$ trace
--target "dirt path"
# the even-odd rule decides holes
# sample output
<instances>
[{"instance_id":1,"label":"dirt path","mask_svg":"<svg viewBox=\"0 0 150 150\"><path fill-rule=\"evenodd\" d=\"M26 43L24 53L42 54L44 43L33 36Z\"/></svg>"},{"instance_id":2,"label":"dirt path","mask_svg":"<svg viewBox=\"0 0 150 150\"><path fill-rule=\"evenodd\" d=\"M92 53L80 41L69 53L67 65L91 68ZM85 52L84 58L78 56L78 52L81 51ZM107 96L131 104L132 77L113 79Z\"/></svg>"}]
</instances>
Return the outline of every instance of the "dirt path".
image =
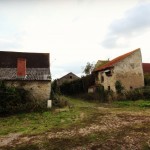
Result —
<instances>
[{"instance_id":1,"label":"dirt path","mask_svg":"<svg viewBox=\"0 0 150 150\"><path fill-rule=\"evenodd\" d=\"M108 111L102 108L99 108L96 114L92 116L83 122L83 127L78 125L65 130L48 132L40 135L30 136L24 136L20 134L11 134L7 136L0 137L0 149L5 149L5 147L13 147L19 145L35 145L40 149L46 149L43 143L46 143L48 146L51 145L51 149L56 149L64 145L62 149L83 150L94 149L92 150L99 149L112 149L131 150L131 149L135 150L139 150L145 148L146 150L150 148L150 116L144 115L141 113L134 113L114 112ZM69 141L66 146L66 140ZM57 147L54 145L57 144Z\"/></svg>"}]
</instances>

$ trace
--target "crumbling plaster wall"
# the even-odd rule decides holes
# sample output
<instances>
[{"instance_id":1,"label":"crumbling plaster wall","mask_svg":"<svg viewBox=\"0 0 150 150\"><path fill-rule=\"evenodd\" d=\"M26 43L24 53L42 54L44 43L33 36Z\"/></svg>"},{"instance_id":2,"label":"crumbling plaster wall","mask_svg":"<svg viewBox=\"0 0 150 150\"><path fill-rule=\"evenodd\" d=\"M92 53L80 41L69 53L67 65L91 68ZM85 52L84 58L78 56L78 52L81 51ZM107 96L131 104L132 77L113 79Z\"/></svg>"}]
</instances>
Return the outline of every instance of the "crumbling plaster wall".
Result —
<instances>
[{"instance_id":1,"label":"crumbling plaster wall","mask_svg":"<svg viewBox=\"0 0 150 150\"><path fill-rule=\"evenodd\" d=\"M106 90L110 85L110 89L114 91L114 92L116 91L115 87L115 83L118 79L119 82L120 80L122 84L127 91L131 89L142 87L144 86L144 77L143 73L142 62L141 51L139 50L140 51L136 51L129 56L123 60L115 64L113 69L112 70L112 76L106 76L105 72L102 71L98 73L98 83L102 84ZM104 82L101 82L101 76L105 77L104 78Z\"/></svg>"},{"instance_id":2,"label":"crumbling plaster wall","mask_svg":"<svg viewBox=\"0 0 150 150\"><path fill-rule=\"evenodd\" d=\"M51 82L49 81L27 81L21 80L23 81L19 80L21 81L13 81L9 80L11 81L5 81L5 82L7 86L11 86L23 88L28 91L29 91L32 99L34 98L35 100L46 101L49 99L50 99L51 86Z\"/></svg>"}]
</instances>

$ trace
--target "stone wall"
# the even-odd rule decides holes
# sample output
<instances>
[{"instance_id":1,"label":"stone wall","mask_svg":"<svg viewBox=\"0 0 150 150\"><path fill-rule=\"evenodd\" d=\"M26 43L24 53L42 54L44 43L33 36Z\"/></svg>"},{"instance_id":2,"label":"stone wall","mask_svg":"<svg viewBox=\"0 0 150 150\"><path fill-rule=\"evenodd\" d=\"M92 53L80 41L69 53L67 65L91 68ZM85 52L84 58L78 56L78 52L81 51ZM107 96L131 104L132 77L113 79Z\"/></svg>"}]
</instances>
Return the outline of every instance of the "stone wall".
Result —
<instances>
[{"instance_id":1,"label":"stone wall","mask_svg":"<svg viewBox=\"0 0 150 150\"><path fill-rule=\"evenodd\" d=\"M49 81L27 81L21 80L23 81L19 80L21 81L5 81L5 82L7 86L11 86L23 88L31 93L31 98L35 98L37 100L44 101L48 101L46 100L50 99L51 86L51 82Z\"/></svg>"},{"instance_id":2,"label":"stone wall","mask_svg":"<svg viewBox=\"0 0 150 150\"><path fill-rule=\"evenodd\" d=\"M115 83L118 79L119 82L120 80L122 84L127 91L131 89L142 87L144 86L144 78L142 64L142 59L140 50L138 51L136 51L129 56L123 60L114 65L114 67L110 69L111 73L111 76L107 76L105 71L102 72L102 71L98 73L98 79L97 83L98 83L103 85L105 89L110 89L114 91L114 92L116 91L115 87ZM103 82L102 80L102 75L104 80Z\"/></svg>"}]
</instances>

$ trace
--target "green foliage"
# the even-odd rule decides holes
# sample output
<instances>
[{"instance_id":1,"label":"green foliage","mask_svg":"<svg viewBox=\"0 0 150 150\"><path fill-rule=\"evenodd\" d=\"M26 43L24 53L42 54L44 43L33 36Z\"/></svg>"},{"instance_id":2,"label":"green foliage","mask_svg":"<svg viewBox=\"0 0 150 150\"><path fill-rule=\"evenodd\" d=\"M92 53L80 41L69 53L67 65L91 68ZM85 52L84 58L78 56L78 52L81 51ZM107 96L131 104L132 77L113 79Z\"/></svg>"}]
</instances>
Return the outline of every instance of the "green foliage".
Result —
<instances>
[{"instance_id":1,"label":"green foliage","mask_svg":"<svg viewBox=\"0 0 150 150\"><path fill-rule=\"evenodd\" d=\"M94 85L95 81L95 78L93 74L92 75L88 75L77 80L75 80L71 82L62 84L60 87L60 90L62 94L69 95L77 95L81 93L86 93L88 92L88 88L93 85Z\"/></svg>"},{"instance_id":2,"label":"green foliage","mask_svg":"<svg viewBox=\"0 0 150 150\"><path fill-rule=\"evenodd\" d=\"M94 68L94 64L93 64L89 62L88 61L83 71L83 73L85 73L87 75L91 74L91 72L92 72Z\"/></svg>"},{"instance_id":3,"label":"green foliage","mask_svg":"<svg viewBox=\"0 0 150 150\"><path fill-rule=\"evenodd\" d=\"M150 100L150 87L143 87L145 88L140 88L125 92L125 95L126 99L131 100L138 100L142 99L146 100Z\"/></svg>"},{"instance_id":4,"label":"green foliage","mask_svg":"<svg viewBox=\"0 0 150 150\"><path fill-rule=\"evenodd\" d=\"M124 87L122 85L121 81L116 81L115 83L115 87L117 94L122 94L124 89Z\"/></svg>"},{"instance_id":5,"label":"green foliage","mask_svg":"<svg viewBox=\"0 0 150 150\"><path fill-rule=\"evenodd\" d=\"M140 100L136 101L119 101L113 102L113 106L114 105L118 107L133 107L146 108L150 108L150 102L148 101L143 100Z\"/></svg>"},{"instance_id":6,"label":"green foliage","mask_svg":"<svg viewBox=\"0 0 150 150\"><path fill-rule=\"evenodd\" d=\"M64 97L60 95L56 94L55 95L52 101L54 107L57 107L62 108L69 105L68 100Z\"/></svg>"},{"instance_id":7,"label":"green foliage","mask_svg":"<svg viewBox=\"0 0 150 150\"><path fill-rule=\"evenodd\" d=\"M150 74L145 74L144 76L145 86L150 86Z\"/></svg>"},{"instance_id":8,"label":"green foliage","mask_svg":"<svg viewBox=\"0 0 150 150\"><path fill-rule=\"evenodd\" d=\"M46 106L45 103L41 105L41 102L35 101L33 96L33 99L31 99L31 94L27 91L21 88L11 87L6 86L4 83L5 82L0 82L0 115L3 115L16 113L30 111L40 110L47 107Z\"/></svg>"},{"instance_id":9,"label":"green foliage","mask_svg":"<svg viewBox=\"0 0 150 150\"><path fill-rule=\"evenodd\" d=\"M56 96L60 94L60 89L57 83L57 80L54 80L51 85L51 97L50 95L51 99L55 99Z\"/></svg>"},{"instance_id":10,"label":"green foliage","mask_svg":"<svg viewBox=\"0 0 150 150\"><path fill-rule=\"evenodd\" d=\"M95 92L99 94L99 101L102 102L108 102L110 97L112 96L113 92L108 90L105 90L104 87L105 86L99 85L97 86L96 87L96 91Z\"/></svg>"},{"instance_id":11,"label":"green foliage","mask_svg":"<svg viewBox=\"0 0 150 150\"><path fill-rule=\"evenodd\" d=\"M68 105L68 101L63 97L61 96L60 92L60 88L57 83L57 80L55 80L52 82L51 89L51 93L52 105L55 107L59 107L60 108L64 107Z\"/></svg>"},{"instance_id":12,"label":"green foliage","mask_svg":"<svg viewBox=\"0 0 150 150\"><path fill-rule=\"evenodd\" d=\"M5 135L11 133L16 133L18 132L24 134L30 134L28 135L34 134L45 133L43 132L49 131L53 129L58 130L63 128L67 128L72 125L73 126L79 122L80 124L81 114L86 113L85 117L86 116L88 116L88 113L91 113L96 110L92 108L97 106L97 104L84 101L80 99L80 100L67 97L63 97L63 99L67 99L71 105L74 105L73 110L68 109L70 108L61 109L61 108L55 110L49 111L45 111L35 112L16 114L11 116L5 117L1 117L0 120L0 129L4 129L2 130L0 130L0 135ZM63 110L65 111L60 111Z\"/></svg>"},{"instance_id":13,"label":"green foliage","mask_svg":"<svg viewBox=\"0 0 150 150\"><path fill-rule=\"evenodd\" d=\"M113 91L105 90L104 91L104 87L101 85L97 85L95 91L96 92L90 93L87 92L83 93L79 93L76 95L75 96L75 97L80 98L86 101L90 101L103 102L107 102L111 100L112 100L113 96Z\"/></svg>"}]
</instances>

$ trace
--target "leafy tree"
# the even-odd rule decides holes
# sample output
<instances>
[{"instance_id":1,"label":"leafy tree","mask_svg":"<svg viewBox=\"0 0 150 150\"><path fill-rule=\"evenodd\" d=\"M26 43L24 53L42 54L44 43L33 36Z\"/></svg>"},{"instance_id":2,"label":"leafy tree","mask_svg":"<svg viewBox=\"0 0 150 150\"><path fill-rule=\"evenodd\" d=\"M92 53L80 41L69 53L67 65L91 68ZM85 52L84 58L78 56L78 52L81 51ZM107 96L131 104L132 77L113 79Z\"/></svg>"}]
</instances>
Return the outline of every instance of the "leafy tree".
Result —
<instances>
[{"instance_id":1,"label":"leafy tree","mask_svg":"<svg viewBox=\"0 0 150 150\"><path fill-rule=\"evenodd\" d=\"M51 99L55 99L55 96L60 94L60 89L57 83L57 80L55 80L52 82L51 89Z\"/></svg>"},{"instance_id":2,"label":"leafy tree","mask_svg":"<svg viewBox=\"0 0 150 150\"><path fill-rule=\"evenodd\" d=\"M85 73L87 75L91 74L91 72L92 72L94 68L94 64L89 62L88 61L83 71L83 73Z\"/></svg>"}]
</instances>

